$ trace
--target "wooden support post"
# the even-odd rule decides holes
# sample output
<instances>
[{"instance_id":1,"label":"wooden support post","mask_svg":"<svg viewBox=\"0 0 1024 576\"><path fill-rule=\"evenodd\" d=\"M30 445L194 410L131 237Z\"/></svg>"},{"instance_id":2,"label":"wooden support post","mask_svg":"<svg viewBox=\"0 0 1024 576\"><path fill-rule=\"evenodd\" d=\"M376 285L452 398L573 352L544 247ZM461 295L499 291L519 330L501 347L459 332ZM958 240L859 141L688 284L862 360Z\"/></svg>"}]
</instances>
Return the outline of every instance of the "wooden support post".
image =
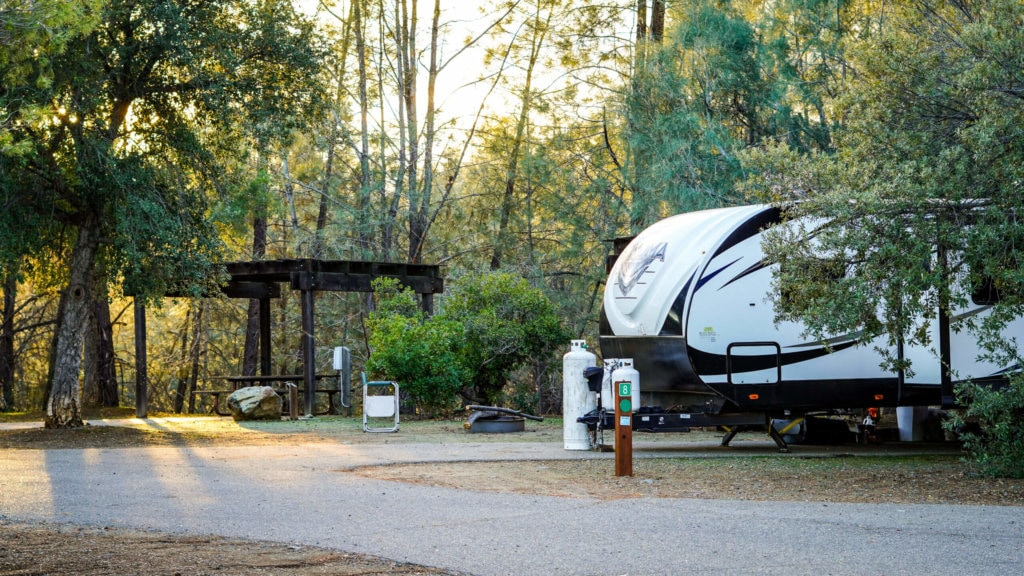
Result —
<instances>
[{"instance_id":1,"label":"wooden support post","mask_svg":"<svg viewBox=\"0 0 1024 576\"><path fill-rule=\"evenodd\" d=\"M146 418L148 414L148 396L146 341L146 319L145 304L135 297L134 304L135 338L136 372L135 384L136 418Z\"/></svg>"},{"instance_id":2,"label":"wooden support post","mask_svg":"<svg viewBox=\"0 0 1024 576\"><path fill-rule=\"evenodd\" d=\"M632 382L627 380L614 382L615 392L615 476L633 476L632 453Z\"/></svg>"},{"instance_id":3,"label":"wooden support post","mask_svg":"<svg viewBox=\"0 0 1024 576\"><path fill-rule=\"evenodd\" d=\"M315 293L311 286L301 288L302 334L303 375L305 387L305 417L310 417L314 414L315 392L315 348L314 325L314 309Z\"/></svg>"},{"instance_id":4,"label":"wooden support post","mask_svg":"<svg viewBox=\"0 0 1024 576\"><path fill-rule=\"evenodd\" d=\"M266 376L271 375L272 367L271 361L272 357L271 342L271 311L269 298L260 298L258 301L259 325L260 337L259 342L260 374Z\"/></svg>"},{"instance_id":5,"label":"wooden support post","mask_svg":"<svg viewBox=\"0 0 1024 576\"><path fill-rule=\"evenodd\" d=\"M298 390L297 385L293 382L287 382L286 385L288 389L289 399L289 419L293 421L298 420Z\"/></svg>"}]
</instances>

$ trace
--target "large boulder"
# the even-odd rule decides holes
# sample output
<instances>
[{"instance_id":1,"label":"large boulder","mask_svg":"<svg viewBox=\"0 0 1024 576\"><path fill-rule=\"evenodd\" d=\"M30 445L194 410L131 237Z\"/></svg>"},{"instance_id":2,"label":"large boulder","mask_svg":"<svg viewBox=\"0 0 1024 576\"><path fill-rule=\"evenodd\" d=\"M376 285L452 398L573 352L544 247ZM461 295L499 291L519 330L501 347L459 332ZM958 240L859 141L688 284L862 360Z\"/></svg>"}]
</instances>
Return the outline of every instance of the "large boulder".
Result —
<instances>
[{"instance_id":1,"label":"large boulder","mask_svg":"<svg viewBox=\"0 0 1024 576\"><path fill-rule=\"evenodd\" d=\"M247 420L280 420L282 413L283 401L273 388L268 386L252 386L238 389L228 397L228 406L235 421Z\"/></svg>"}]
</instances>

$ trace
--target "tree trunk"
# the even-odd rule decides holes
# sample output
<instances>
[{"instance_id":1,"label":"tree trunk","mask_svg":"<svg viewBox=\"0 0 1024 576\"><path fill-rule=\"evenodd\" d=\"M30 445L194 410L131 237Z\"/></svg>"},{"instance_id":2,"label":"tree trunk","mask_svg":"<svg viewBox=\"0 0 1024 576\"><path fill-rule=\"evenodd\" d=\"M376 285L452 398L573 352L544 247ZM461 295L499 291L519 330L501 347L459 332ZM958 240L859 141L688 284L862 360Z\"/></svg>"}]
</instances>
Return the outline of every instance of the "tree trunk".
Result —
<instances>
[{"instance_id":1,"label":"tree trunk","mask_svg":"<svg viewBox=\"0 0 1024 576\"><path fill-rule=\"evenodd\" d=\"M97 387L99 404L105 407L117 407L119 403L119 397L115 371L115 354L113 342L113 332L109 301L105 293L95 300L95 328L98 338L96 352Z\"/></svg>"},{"instance_id":2,"label":"tree trunk","mask_svg":"<svg viewBox=\"0 0 1024 576\"><path fill-rule=\"evenodd\" d=\"M14 382L14 355L15 351L14 344L14 319L17 289L17 270L9 269L4 280L3 308L2 313L2 325L0 325L0 389L0 411L13 410L14 402L13 386Z\"/></svg>"},{"instance_id":3,"label":"tree trunk","mask_svg":"<svg viewBox=\"0 0 1024 576\"><path fill-rule=\"evenodd\" d=\"M440 7L440 0L435 0L431 22L430 61L428 71L427 106L425 120L425 137L423 153L423 175L418 206L410 206L412 212L409 225L409 247L408 262L413 263L421 263L429 225L429 215L433 189L433 149L436 133L435 122L436 110L435 99L436 83L438 72L438 46Z\"/></svg>"},{"instance_id":4,"label":"tree trunk","mask_svg":"<svg viewBox=\"0 0 1024 576\"><path fill-rule=\"evenodd\" d=\"M346 67L351 40L355 12L358 8L358 2L353 2L350 6L349 16L343 22L342 42L339 51L340 61L335 72L335 90L334 107L328 115L330 125L326 159L317 219L313 254L313 258L325 258L327 248L324 242L323 233L327 226L329 213L329 202L335 187L334 164L336 153L336 144L341 136L340 126L342 125L339 115L345 109L346 87Z\"/></svg>"},{"instance_id":5,"label":"tree trunk","mask_svg":"<svg viewBox=\"0 0 1024 576\"><path fill-rule=\"evenodd\" d=\"M86 217L85 221L77 227L77 238L71 255L69 284L62 295L64 302L58 321L58 330L55 338L54 359L50 393L47 398L45 428L64 428L79 427L83 425L80 408L80 391L79 374L81 366L83 338L89 314L88 309L92 300L93 272L97 247L98 224L93 217Z\"/></svg>"},{"instance_id":6,"label":"tree trunk","mask_svg":"<svg viewBox=\"0 0 1024 576\"><path fill-rule=\"evenodd\" d=\"M203 330L203 314L205 306L205 300L199 299L195 308L193 330L193 337L189 352L190 367L190 372L187 379L186 394L189 399L189 413L194 412L194 397L192 393L196 388L197 381L200 368L200 359L202 354Z\"/></svg>"},{"instance_id":7,"label":"tree trunk","mask_svg":"<svg viewBox=\"0 0 1024 576\"><path fill-rule=\"evenodd\" d=\"M661 43L664 35L665 7L664 0L653 0L650 30L650 39L656 43Z\"/></svg>"},{"instance_id":8,"label":"tree trunk","mask_svg":"<svg viewBox=\"0 0 1024 576\"><path fill-rule=\"evenodd\" d=\"M401 52L399 61L401 70L400 87L405 108L406 138L408 153L405 172L407 179L408 209L408 223L409 229L407 258L408 262L415 262L414 253L420 243L423 230L423 220L419 212L421 197L426 191L422 186L419 176L419 167L420 157L417 91L418 75L418 49L416 37L416 30L418 26L417 1L412 2L411 9L406 1L396 2L396 9L401 5L398 28L401 32L398 44Z\"/></svg>"},{"instance_id":9,"label":"tree trunk","mask_svg":"<svg viewBox=\"0 0 1024 576\"><path fill-rule=\"evenodd\" d=\"M328 217L328 206L333 177L333 168L335 152L335 142L338 136L337 121L333 119L329 140L322 187L320 197L311 257L317 259L325 259L326 249L324 242L323 233L327 225Z\"/></svg>"},{"instance_id":10,"label":"tree trunk","mask_svg":"<svg viewBox=\"0 0 1024 576\"><path fill-rule=\"evenodd\" d=\"M99 406L99 388L98 384L99 378L98 364L99 352L99 327L96 316L99 302L98 298L93 298L87 309L86 327L83 336L82 388L80 394L83 407ZM97 287L93 286L93 293L96 293Z\"/></svg>"},{"instance_id":11,"label":"tree trunk","mask_svg":"<svg viewBox=\"0 0 1024 576\"><path fill-rule=\"evenodd\" d=\"M533 36L531 40L530 51L523 88L520 93L520 109L516 127L516 131L506 170L505 188L499 212L499 223L490 264L490 270L497 270L501 267L505 252L512 244L510 225L511 217L514 210L515 192L519 175L519 164L522 148L528 135L526 131L533 104L532 89L532 79L540 53L545 41L550 22L554 13L554 8L550 9L544 21L541 22L540 7L534 17Z\"/></svg>"},{"instance_id":12,"label":"tree trunk","mask_svg":"<svg viewBox=\"0 0 1024 576\"><path fill-rule=\"evenodd\" d=\"M637 24L636 39L638 43L647 38L647 0L638 0L636 9L637 13Z\"/></svg>"},{"instance_id":13,"label":"tree trunk","mask_svg":"<svg viewBox=\"0 0 1024 576\"><path fill-rule=\"evenodd\" d=\"M189 375L185 362L187 359L187 355L186 351L189 347L189 332L192 324L191 319L193 312L191 306L186 312L186 316L183 323L181 339L181 349L182 357L173 380L173 412L179 414L183 412L185 399L187 396L186 385Z\"/></svg>"},{"instance_id":14,"label":"tree trunk","mask_svg":"<svg viewBox=\"0 0 1024 576\"><path fill-rule=\"evenodd\" d=\"M93 296L88 318L88 327L85 332L83 365L84 381L81 395L83 405L94 405L112 407L118 406L118 392L113 370L114 360L114 353L112 337L112 327L106 281L98 275L93 287Z\"/></svg>"},{"instance_id":15,"label":"tree trunk","mask_svg":"<svg viewBox=\"0 0 1024 576\"><path fill-rule=\"evenodd\" d=\"M352 5L358 68L358 86L360 119L359 174L359 187L356 193L357 231L357 241L364 254L371 253L370 241L372 226L368 224L368 213L370 205L371 178L369 138L369 100L367 70L367 55L363 11L363 0L356 0Z\"/></svg>"},{"instance_id":16,"label":"tree trunk","mask_svg":"<svg viewBox=\"0 0 1024 576\"><path fill-rule=\"evenodd\" d=\"M250 299L247 314L247 324L244 345L242 375L255 375L258 362L259 352L260 324L260 307L258 299ZM267 218L259 217L254 219L253 230L253 247L252 254L254 260L262 260L266 253L267 231Z\"/></svg>"},{"instance_id":17,"label":"tree trunk","mask_svg":"<svg viewBox=\"0 0 1024 576\"><path fill-rule=\"evenodd\" d=\"M282 148L281 155L281 172L284 180L282 190L289 210L291 230L295 236L295 241L299 242L299 225L294 195L294 190L288 162L288 151Z\"/></svg>"}]
</instances>

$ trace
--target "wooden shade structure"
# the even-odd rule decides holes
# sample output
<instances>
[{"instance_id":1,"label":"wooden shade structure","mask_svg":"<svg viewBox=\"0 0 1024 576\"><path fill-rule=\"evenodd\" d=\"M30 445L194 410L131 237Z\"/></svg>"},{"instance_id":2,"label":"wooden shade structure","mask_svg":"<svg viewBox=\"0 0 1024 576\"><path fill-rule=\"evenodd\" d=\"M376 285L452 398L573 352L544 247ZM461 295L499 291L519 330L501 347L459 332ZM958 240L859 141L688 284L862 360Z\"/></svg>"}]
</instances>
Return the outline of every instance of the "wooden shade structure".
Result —
<instances>
[{"instance_id":1,"label":"wooden shade structure","mask_svg":"<svg viewBox=\"0 0 1024 576\"><path fill-rule=\"evenodd\" d=\"M422 309L429 314L433 312L433 295L444 290L439 265L408 264L366 261L304 259L283 259L225 263L224 267L230 278L221 288L225 295L232 298L248 298L259 300L260 339L259 346L261 375L271 375L271 342L270 299L280 297L282 284L287 282L292 290L298 290L301 295L301 345L305 409L306 416L313 414L315 380L315 293L319 291L372 292L372 281L377 278L394 278L420 295ZM147 403L146 332L144 306L136 299L135 309L136 381L136 417L145 418L148 411Z\"/></svg>"}]
</instances>

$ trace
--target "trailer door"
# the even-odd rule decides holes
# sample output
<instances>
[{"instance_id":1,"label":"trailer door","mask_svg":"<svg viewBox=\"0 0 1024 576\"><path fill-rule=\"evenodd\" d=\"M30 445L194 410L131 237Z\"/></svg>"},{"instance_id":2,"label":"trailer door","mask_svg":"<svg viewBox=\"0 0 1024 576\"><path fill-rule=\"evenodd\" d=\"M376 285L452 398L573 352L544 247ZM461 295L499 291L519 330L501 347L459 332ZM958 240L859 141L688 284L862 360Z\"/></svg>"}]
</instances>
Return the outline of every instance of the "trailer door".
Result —
<instances>
[{"instance_id":1,"label":"trailer door","mask_svg":"<svg viewBox=\"0 0 1024 576\"><path fill-rule=\"evenodd\" d=\"M774 401L781 378L781 347L777 342L762 341L758 342L734 342L728 345L726 351L726 373L727 381L732 387L735 402L741 406L757 406Z\"/></svg>"},{"instance_id":2,"label":"trailer door","mask_svg":"<svg viewBox=\"0 0 1024 576\"><path fill-rule=\"evenodd\" d=\"M776 342L735 342L728 345L726 357L726 367L728 383L735 385L746 385L773 386L778 385L782 378L781 346Z\"/></svg>"}]
</instances>

